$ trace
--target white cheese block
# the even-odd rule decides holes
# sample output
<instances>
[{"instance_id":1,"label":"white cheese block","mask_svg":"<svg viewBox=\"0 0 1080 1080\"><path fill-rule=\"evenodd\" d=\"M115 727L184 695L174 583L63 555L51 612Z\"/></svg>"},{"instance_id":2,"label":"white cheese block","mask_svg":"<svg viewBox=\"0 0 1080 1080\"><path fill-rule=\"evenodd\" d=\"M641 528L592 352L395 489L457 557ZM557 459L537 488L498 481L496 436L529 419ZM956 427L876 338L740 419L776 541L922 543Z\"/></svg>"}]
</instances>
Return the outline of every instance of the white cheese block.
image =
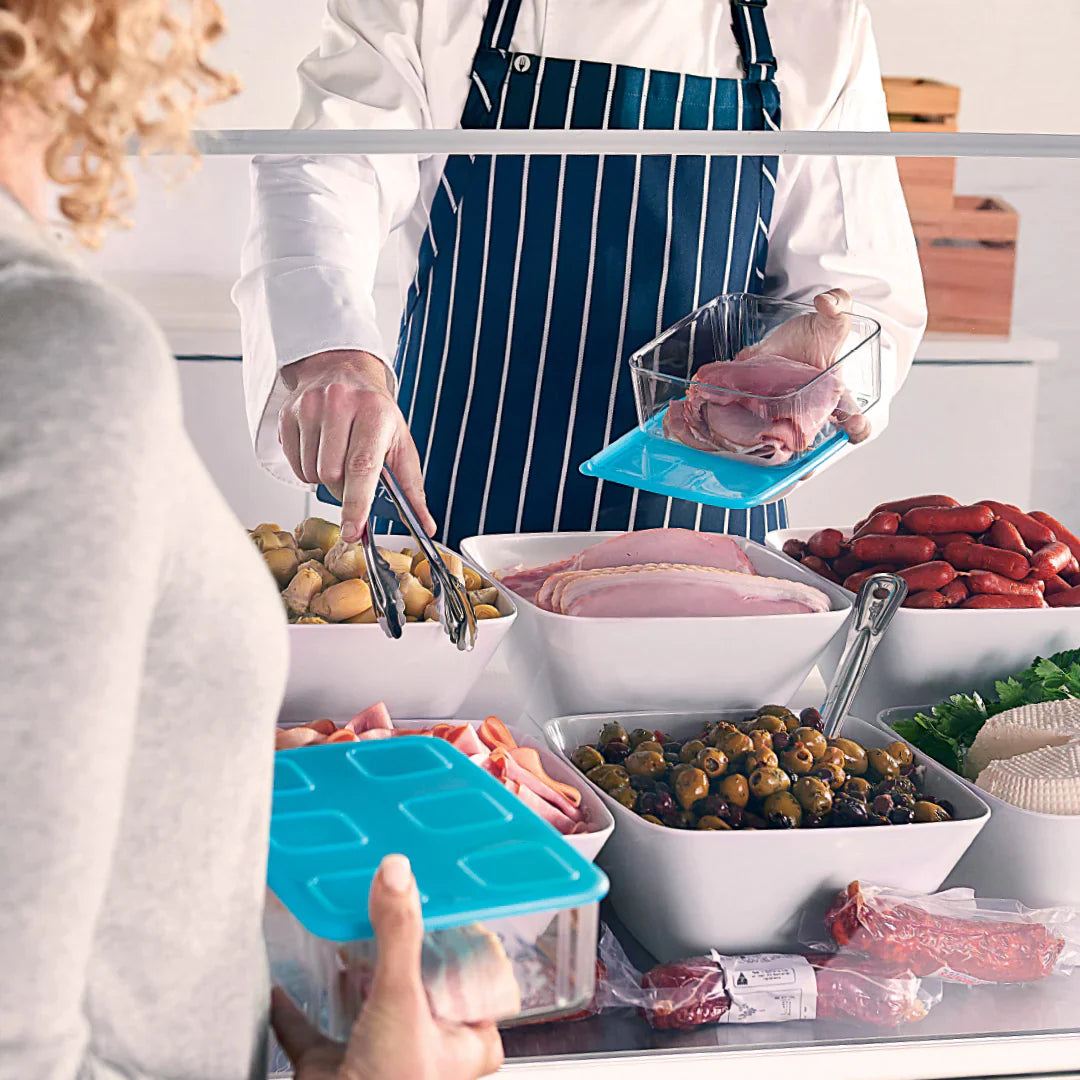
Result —
<instances>
[{"instance_id":1,"label":"white cheese block","mask_svg":"<svg viewBox=\"0 0 1080 1080\"><path fill-rule=\"evenodd\" d=\"M990 718L979 731L966 757L965 772L971 778L975 778L993 761L1006 759L1047 746L1060 745L1080 737L1080 700L1068 699L1022 706Z\"/></svg>"},{"instance_id":2,"label":"white cheese block","mask_svg":"<svg viewBox=\"0 0 1080 1080\"><path fill-rule=\"evenodd\" d=\"M978 787L1014 806L1042 813L1065 815L1080 814L1080 740L1068 744L1049 746L1003 760L992 761L980 774L976 781Z\"/></svg>"}]
</instances>

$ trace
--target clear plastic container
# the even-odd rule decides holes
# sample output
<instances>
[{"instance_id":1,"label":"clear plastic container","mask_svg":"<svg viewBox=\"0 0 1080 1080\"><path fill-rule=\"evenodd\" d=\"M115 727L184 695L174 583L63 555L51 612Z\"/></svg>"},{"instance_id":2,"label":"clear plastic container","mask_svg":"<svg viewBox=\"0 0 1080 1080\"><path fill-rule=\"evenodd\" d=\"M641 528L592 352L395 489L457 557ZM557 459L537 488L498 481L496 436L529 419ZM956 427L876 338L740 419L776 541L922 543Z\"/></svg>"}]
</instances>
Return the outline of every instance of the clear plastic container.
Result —
<instances>
[{"instance_id":1,"label":"clear plastic container","mask_svg":"<svg viewBox=\"0 0 1080 1080\"><path fill-rule=\"evenodd\" d=\"M747 294L727 294L711 300L632 355L630 363L640 424L645 433L706 453L764 467L790 466L825 451L831 443L864 439L870 428L863 414L881 398L880 325L870 318L851 314L846 335L838 341L824 343L835 358L826 368L816 368L797 359L806 349L792 338L801 338L804 327L793 321L814 316L814 306ZM753 355L739 358L749 348Z\"/></svg>"},{"instance_id":2,"label":"clear plastic container","mask_svg":"<svg viewBox=\"0 0 1080 1080\"><path fill-rule=\"evenodd\" d=\"M370 990L376 952L366 901L376 868L384 855L397 851L410 857L421 895L426 933L422 974L435 1014L448 1021L496 1020L504 1024L555 1018L578 1011L594 994L599 901L607 892L606 878L508 790L452 746L435 739L395 738L277 752L264 928L272 976L322 1032L344 1041Z\"/></svg>"}]
</instances>

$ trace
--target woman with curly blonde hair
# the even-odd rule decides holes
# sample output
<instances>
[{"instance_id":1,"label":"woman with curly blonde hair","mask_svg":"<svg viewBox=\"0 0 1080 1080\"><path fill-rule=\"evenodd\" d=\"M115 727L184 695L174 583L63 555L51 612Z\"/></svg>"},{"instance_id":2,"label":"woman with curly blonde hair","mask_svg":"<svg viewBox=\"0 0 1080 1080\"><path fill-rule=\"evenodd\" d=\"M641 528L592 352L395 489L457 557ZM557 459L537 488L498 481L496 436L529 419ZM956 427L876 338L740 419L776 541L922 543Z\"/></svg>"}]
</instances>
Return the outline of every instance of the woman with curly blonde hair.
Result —
<instances>
[{"instance_id":1,"label":"woman with curly blonde hair","mask_svg":"<svg viewBox=\"0 0 1080 1080\"><path fill-rule=\"evenodd\" d=\"M133 136L146 148L186 153L195 110L234 92L234 82L208 64L204 52L222 29L214 0L0 0L0 551L0 651L5 667L0 699L0 1077L22 1080L235 1080L263 1076L270 995L261 932L273 752L271 735L288 663L280 598L257 553L209 478L184 431L175 365L157 328L131 300L91 277L47 230L49 181L57 188L59 213L80 240L97 244L105 228L121 221L134 192L124 153ZM406 861L392 856L376 879L370 901L381 944L375 991L347 1049L317 1037L282 999L273 1020L302 1080L471 1078L495 1071L502 1053L494 1026L447 1027L432 1018L420 980L421 917L417 892Z\"/></svg>"}]
</instances>

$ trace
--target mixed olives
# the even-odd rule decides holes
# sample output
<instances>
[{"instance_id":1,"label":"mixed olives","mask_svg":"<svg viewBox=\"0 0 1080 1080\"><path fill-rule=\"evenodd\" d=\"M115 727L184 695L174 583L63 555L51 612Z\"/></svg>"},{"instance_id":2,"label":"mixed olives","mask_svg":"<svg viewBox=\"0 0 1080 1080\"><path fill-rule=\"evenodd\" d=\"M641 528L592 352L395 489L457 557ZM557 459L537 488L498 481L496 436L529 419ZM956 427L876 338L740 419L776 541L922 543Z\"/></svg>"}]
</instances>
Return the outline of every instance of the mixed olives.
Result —
<instances>
[{"instance_id":1,"label":"mixed olives","mask_svg":"<svg viewBox=\"0 0 1080 1080\"><path fill-rule=\"evenodd\" d=\"M847 738L826 739L819 711L811 708L797 714L783 706L767 705L738 724L722 721L704 724L700 733L680 741L658 731L636 729L629 733L618 723L606 724L595 743L578 747L571 755L571 762L608 795L652 824L673 828L713 831L897 825L952 820L953 807L921 790L923 769L915 764L910 747L897 741L885 747L865 747Z\"/></svg>"}]
</instances>

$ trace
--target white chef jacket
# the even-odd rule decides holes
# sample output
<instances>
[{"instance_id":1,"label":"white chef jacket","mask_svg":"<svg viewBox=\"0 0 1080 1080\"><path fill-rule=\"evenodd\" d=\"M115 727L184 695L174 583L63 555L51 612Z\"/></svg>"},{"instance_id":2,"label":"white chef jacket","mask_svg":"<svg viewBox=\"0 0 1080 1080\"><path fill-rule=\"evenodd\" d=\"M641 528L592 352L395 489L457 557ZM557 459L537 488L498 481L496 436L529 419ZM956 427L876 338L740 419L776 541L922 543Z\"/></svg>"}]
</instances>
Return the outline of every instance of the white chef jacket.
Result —
<instances>
[{"instance_id":1,"label":"white chef jacket","mask_svg":"<svg viewBox=\"0 0 1080 1080\"><path fill-rule=\"evenodd\" d=\"M277 418L286 394L279 368L325 349L358 349L391 362L394 344L381 340L373 295L379 256L388 241L396 243L401 300L416 271L418 249L446 157L405 155L297 156L254 158L252 218L234 298L241 313L247 414L258 459L275 477L298 485L277 441ZM769 244L765 292L802 301L827 288L843 287L852 294L858 311L882 323L882 401L871 413L875 435L887 422L889 400L903 382L926 324L926 307L915 243L894 160L881 157L795 157L781 157ZM328 0L321 45L300 65L301 103L294 127L302 129L458 128L488 0ZM512 43L513 51L726 78L743 77L728 0L523 0ZM887 112L869 14L862 0L772 0L765 12L777 67L784 130L888 130Z\"/></svg>"}]
</instances>

